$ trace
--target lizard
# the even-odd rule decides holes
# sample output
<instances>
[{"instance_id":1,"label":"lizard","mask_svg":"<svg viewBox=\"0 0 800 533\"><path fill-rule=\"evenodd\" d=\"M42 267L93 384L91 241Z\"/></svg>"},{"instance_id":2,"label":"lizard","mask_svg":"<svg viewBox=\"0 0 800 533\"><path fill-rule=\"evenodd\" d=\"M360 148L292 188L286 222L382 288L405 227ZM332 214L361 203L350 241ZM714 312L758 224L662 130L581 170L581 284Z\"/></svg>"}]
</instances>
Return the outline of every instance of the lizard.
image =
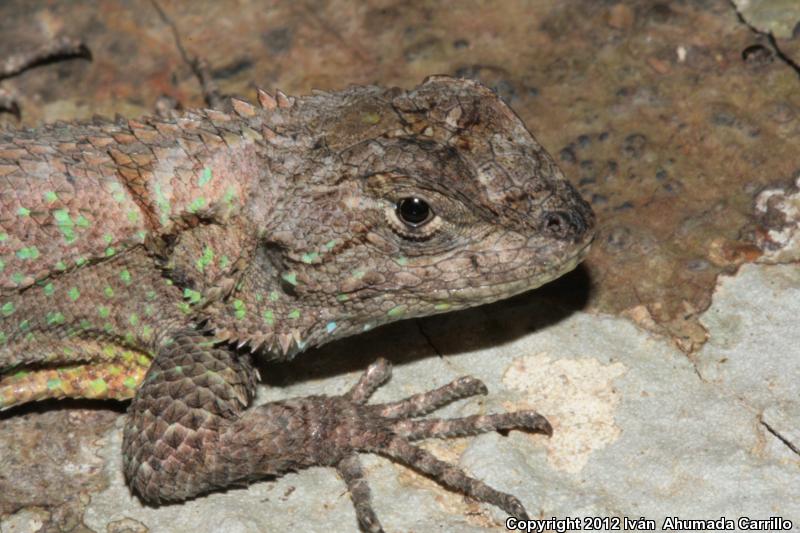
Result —
<instances>
[{"instance_id":1,"label":"lizard","mask_svg":"<svg viewBox=\"0 0 800 533\"><path fill-rule=\"evenodd\" d=\"M551 434L549 422L533 410L446 419L422 418L446 404L488 391L481 381L470 376L396 402L369 404L369 396L390 377L391 364L379 358L348 391L338 396L309 396L251 406L258 377L256 360L286 361L306 349L396 321L485 304L535 288L573 269L585 256L595 235L595 214L511 108L490 89L474 81L433 75L411 90L363 85L298 97L258 90L256 103L232 97L227 110L193 109L162 117L54 123L36 128L0 130L0 409L47 398L92 398L130 400L123 436L123 469L128 484L147 504L178 502L207 492L313 466L335 467L350 493L359 526L365 531L382 531L358 454L375 453L424 473L444 487L498 507L521 520L528 516L518 498L497 490L416 445L414 441L516 429Z\"/></svg>"}]
</instances>

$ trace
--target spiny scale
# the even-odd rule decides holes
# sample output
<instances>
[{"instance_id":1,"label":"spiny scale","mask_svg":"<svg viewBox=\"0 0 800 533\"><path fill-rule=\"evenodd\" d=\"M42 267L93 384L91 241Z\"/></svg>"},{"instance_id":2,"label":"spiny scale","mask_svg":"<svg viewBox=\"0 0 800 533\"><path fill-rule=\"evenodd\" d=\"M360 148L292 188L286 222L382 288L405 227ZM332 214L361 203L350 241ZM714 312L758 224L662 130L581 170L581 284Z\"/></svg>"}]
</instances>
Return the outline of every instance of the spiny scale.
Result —
<instances>
[{"instance_id":1,"label":"spiny scale","mask_svg":"<svg viewBox=\"0 0 800 533\"><path fill-rule=\"evenodd\" d=\"M595 223L590 209L517 117L492 91L472 81L433 76L411 91L367 85L303 98L258 90L258 107L238 98L231 101L232 112L191 110L164 118L64 123L35 130L4 130L0 144L0 364L0 409L35 399L73 397L133 399L126 422L123 447L125 477L135 492L148 502L180 501L212 490L312 466L335 466L351 492L360 525L372 531L381 530L357 454L377 453L429 475L440 484L525 519L522 504L414 445L413 440L512 429L549 433L549 425L531 411L431 422L409 420L483 389L459 381L397 403L365 406L367 398L387 376L388 363L372 368L346 396L310 396L249 407L257 376L250 355L284 361L304 349L398 320L469 307L530 290L570 270L587 252ZM406 220L399 203L410 198L425 205L431 217L423 223Z\"/></svg>"},{"instance_id":2,"label":"spiny scale","mask_svg":"<svg viewBox=\"0 0 800 533\"><path fill-rule=\"evenodd\" d=\"M257 94L258 100L262 108L270 111L277 109L278 105L276 99L267 92L259 88L257 90Z\"/></svg>"}]
</instances>

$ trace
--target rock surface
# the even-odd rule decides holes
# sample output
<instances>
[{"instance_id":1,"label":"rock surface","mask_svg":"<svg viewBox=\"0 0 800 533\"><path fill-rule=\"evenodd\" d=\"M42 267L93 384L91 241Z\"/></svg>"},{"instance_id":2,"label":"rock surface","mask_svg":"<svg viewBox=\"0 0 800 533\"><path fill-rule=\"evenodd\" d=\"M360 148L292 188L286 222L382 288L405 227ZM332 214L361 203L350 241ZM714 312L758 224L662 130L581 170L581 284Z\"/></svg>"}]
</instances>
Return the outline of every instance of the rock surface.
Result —
<instances>
[{"instance_id":1,"label":"rock surface","mask_svg":"<svg viewBox=\"0 0 800 533\"><path fill-rule=\"evenodd\" d=\"M490 395L456 404L442 414L464 414L535 406L556 428L552 439L515 433L431 443L428 449L521 498L534 516L640 516L660 522L666 516L704 519L783 516L800 528L798 401L798 293L800 92L796 65L800 60L796 2L756 1L728 0L599 2L592 0L487 3L469 0L450 5L432 1L296 2L265 4L254 0L162 2L187 51L208 60L224 92L253 95L255 85L297 93L358 83L413 86L428 74L443 73L479 78L507 99L598 212L601 235L583 269L546 289L480 309L394 325L305 354L292 364L264 367L260 402L304 393L341 393L376 356L395 362L395 378L377 394L376 400L403 397L468 373L486 381ZM298 526L310 531L355 530L353 511L344 487L331 470L316 469L163 508L142 507L123 484L119 473L120 407L78 404L32 406L0 415L0 532L15 531L269 531ZM0 4L0 52L22 51L63 33L83 38L95 54L93 62L71 61L36 69L0 83L19 98L24 125L120 112L128 117L150 112L163 93L189 106L201 105L198 87L176 46L168 24L149 3L73 1L8 0ZM503 516L491 508L477 505L381 458L365 458L378 513L389 531L502 529Z\"/></svg>"}]
</instances>

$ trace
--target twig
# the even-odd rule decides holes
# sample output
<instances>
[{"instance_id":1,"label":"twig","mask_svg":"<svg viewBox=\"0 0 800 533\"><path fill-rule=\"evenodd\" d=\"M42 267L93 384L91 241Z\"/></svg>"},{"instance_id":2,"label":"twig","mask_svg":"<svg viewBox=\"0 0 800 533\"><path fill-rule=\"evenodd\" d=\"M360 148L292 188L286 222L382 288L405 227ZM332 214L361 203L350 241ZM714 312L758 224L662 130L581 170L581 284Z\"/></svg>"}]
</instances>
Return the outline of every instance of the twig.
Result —
<instances>
[{"instance_id":1,"label":"twig","mask_svg":"<svg viewBox=\"0 0 800 533\"><path fill-rule=\"evenodd\" d=\"M67 37L63 37L52 41L32 51L13 55L0 62L0 80L12 77L34 67L68 59L80 58L91 60L92 56L90 50L80 41Z\"/></svg>"},{"instance_id":2,"label":"twig","mask_svg":"<svg viewBox=\"0 0 800 533\"><path fill-rule=\"evenodd\" d=\"M218 87L210 74L207 62L195 56L190 56L184 47L176 24L169 17L156 0L151 0L151 3L158 13L163 22L169 27L172 33L175 44L183 60L191 69L200 84L206 104L213 109L221 109L223 98Z\"/></svg>"}]
</instances>

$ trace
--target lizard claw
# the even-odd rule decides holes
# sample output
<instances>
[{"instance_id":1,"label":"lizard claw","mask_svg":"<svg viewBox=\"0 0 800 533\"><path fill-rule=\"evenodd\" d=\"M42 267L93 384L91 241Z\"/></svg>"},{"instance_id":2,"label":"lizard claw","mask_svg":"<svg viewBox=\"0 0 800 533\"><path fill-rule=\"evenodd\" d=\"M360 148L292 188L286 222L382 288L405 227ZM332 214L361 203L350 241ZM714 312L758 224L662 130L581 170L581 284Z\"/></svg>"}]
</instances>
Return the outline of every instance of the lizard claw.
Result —
<instances>
[{"instance_id":1,"label":"lizard claw","mask_svg":"<svg viewBox=\"0 0 800 533\"><path fill-rule=\"evenodd\" d=\"M369 366L364 372L358 381L343 397L357 404L364 404L380 386L386 382L391 376L391 365L385 358L380 358Z\"/></svg>"},{"instance_id":2,"label":"lizard claw","mask_svg":"<svg viewBox=\"0 0 800 533\"><path fill-rule=\"evenodd\" d=\"M380 404L364 405L369 398L391 376L391 365L382 358L371 365L352 388L338 399L354 405L361 421L344 431L351 433L351 441L344 456L334 465L346 484L354 504L359 524L362 530L372 532L383 531L371 505L370 490L356 452L367 452L379 454L425 474L444 487L464 494L479 501L495 505L518 519L527 519L528 515L520 501L514 496L496 490L479 480L470 476L457 466L440 460L429 452L413 444L415 440L473 435L486 432L518 429L550 435L553 429L545 418L532 411L470 416L450 419L415 419L460 399L487 393L487 389L481 381L471 377L462 377L431 391L414 395L399 401Z\"/></svg>"}]
</instances>

